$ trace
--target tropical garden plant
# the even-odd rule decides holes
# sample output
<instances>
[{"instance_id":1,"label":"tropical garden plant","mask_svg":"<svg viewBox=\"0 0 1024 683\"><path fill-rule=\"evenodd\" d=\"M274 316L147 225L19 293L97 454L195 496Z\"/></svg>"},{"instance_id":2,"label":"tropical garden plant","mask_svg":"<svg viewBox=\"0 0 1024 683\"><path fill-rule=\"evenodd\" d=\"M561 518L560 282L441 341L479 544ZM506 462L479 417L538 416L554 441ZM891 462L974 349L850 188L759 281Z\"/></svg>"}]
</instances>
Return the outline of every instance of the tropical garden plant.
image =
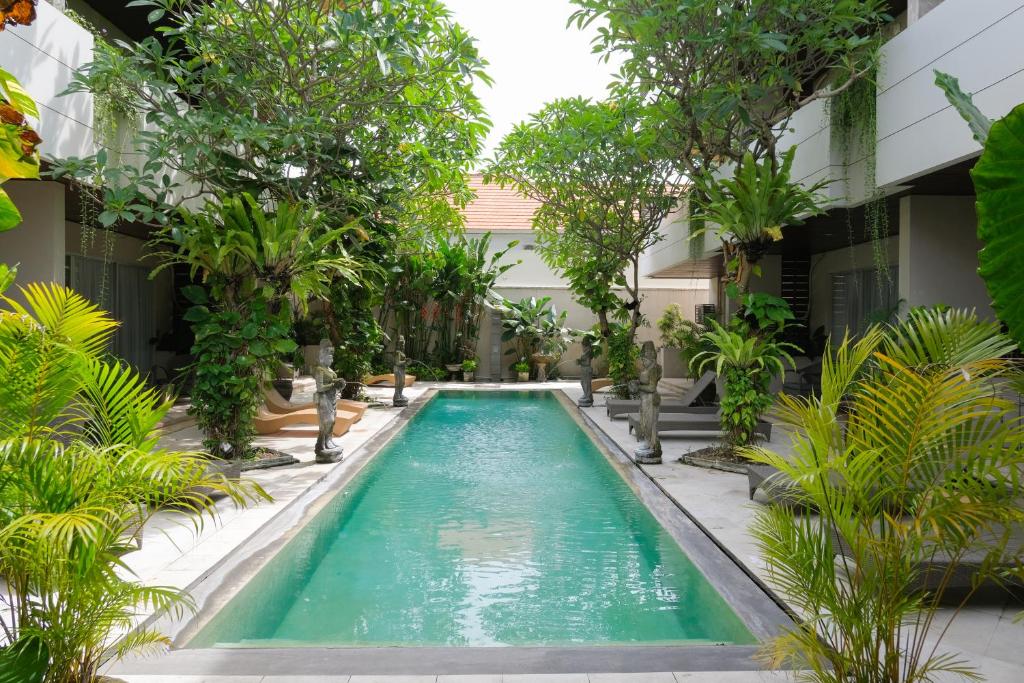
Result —
<instances>
[{"instance_id":1,"label":"tropical garden plant","mask_svg":"<svg viewBox=\"0 0 1024 683\"><path fill-rule=\"evenodd\" d=\"M697 375L710 368L724 380L725 391L720 404L722 428L731 447L740 447L752 443L760 417L771 406L774 399L769 389L772 379L784 374L786 363L792 365L791 351L794 347L788 343L777 341L774 337L755 334L745 325L736 320L729 329L711 320L711 327L703 336L703 341L709 348L696 354L691 362Z\"/></svg>"},{"instance_id":2,"label":"tropical garden plant","mask_svg":"<svg viewBox=\"0 0 1024 683\"><path fill-rule=\"evenodd\" d=\"M298 205L281 204L269 212L247 193L218 202L208 202L203 213L180 212L180 222L160 232L152 242L164 268L176 264L186 265L192 278L202 284L188 287L184 292L194 305L185 314L195 333L191 411L204 434L204 444L211 454L239 458L251 456L252 422L262 398L262 385L273 376L279 354L291 354L296 348L291 325L293 310L305 311L309 299L325 297L334 278L355 282L358 265L347 254L339 240L351 227L324 229L319 211Z\"/></svg>"},{"instance_id":3,"label":"tropical garden plant","mask_svg":"<svg viewBox=\"0 0 1024 683\"><path fill-rule=\"evenodd\" d=\"M678 305L673 303L668 306L661 317L657 320L656 325L660 334L660 339L663 346L677 349L683 366L689 370L693 359L700 351L707 350L705 341L703 336L706 330L704 326L686 318Z\"/></svg>"},{"instance_id":4,"label":"tropical garden plant","mask_svg":"<svg viewBox=\"0 0 1024 683\"><path fill-rule=\"evenodd\" d=\"M145 585L125 577L123 555L133 550L142 524L161 509L200 529L204 515L214 515L213 495L227 495L237 506L267 496L256 484L226 481L222 475L208 473L206 460L199 454L175 452L160 447L158 426L173 402L153 389L131 367L108 358L105 350L118 323L81 296L62 285L31 284L21 290L19 300L0 295L0 402L4 407L0 415L0 572L5 588L0 597L0 659L3 675L15 675L13 680L78 683L95 680L101 664L131 652L167 645L167 640L151 628L134 629L144 609L180 611L191 607L187 596L175 588Z\"/></svg>"},{"instance_id":5,"label":"tropical garden plant","mask_svg":"<svg viewBox=\"0 0 1024 683\"><path fill-rule=\"evenodd\" d=\"M795 146L782 155L781 162L772 157L759 162L748 151L740 160L732 177L717 178L711 172L695 177L696 190L691 203L697 228L691 232L691 239L702 238L706 230L713 230L722 244L725 267L726 294L731 298L738 299L747 292L751 275L760 274L759 263L773 243L782 239L784 226L801 224L805 218L821 213L822 199L815 193L825 185L821 182L809 188L791 180L791 170L796 150Z\"/></svg>"},{"instance_id":6,"label":"tropical garden plant","mask_svg":"<svg viewBox=\"0 0 1024 683\"><path fill-rule=\"evenodd\" d=\"M42 140L32 127L29 119L39 119L38 109L34 101L10 73L0 68L0 185L11 179L39 179L40 160L36 149ZM19 211L5 191L0 188L0 233L18 225L22 219Z\"/></svg>"},{"instance_id":7,"label":"tropical garden plant","mask_svg":"<svg viewBox=\"0 0 1024 683\"><path fill-rule=\"evenodd\" d=\"M642 254L662 238L658 228L677 202L680 180L670 160L663 156L658 131L649 120L646 106L635 98L598 102L581 98L554 100L506 135L486 170L485 180L512 186L518 193L541 202L532 217L538 251L547 264L564 275L576 300L596 314L603 335L609 335L612 321L628 322L632 336L642 323L639 260ZM625 294L625 301L615 292L618 288Z\"/></svg>"},{"instance_id":8,"label":"tropical garden plant","mask_svg":"<svg viewBox=\"0 0 1024 683\"><path fill-rule=\"evenodd\" d=\"M546 296L541 298L531 297L515 302L505 299L496 302L495 306L502 316L502 342L513 344L505 353L519 359L515 365L526 362L536 354L553 357L557 361L578 332L565 326L567 311L559 312L555 307L550 305L551 297Z\"/></svg>"},{"instance_id":9,"label":"tropical garden plant","mask_svg":"<svg viewBox=\"0 0 1024 683\"><path fill-rule=\"evenodd\" d=\"M776 467L791 485L787 494L798 509L818 511L815 515L799 514L787 506L759 507L752 530L766 563L769 579L796 609L803 622L767 643L763 656L774 666L794 666L803 679L817 681L931 681L946 673L979 679L966 661L940 650L942 637L961 610L985 583L1005 583L1008 571L1020 571L1023 550L1012 539L1024 523L1021 474L1024 469L1024 432L1015 401L1003 398L1000 389L1020 381L1020 366L1008 357L1016 345L993 324L965 311L917 309L893 328L873 327L855 341L846 338L825 353L820 396L781 396L777 407L780 421L791 428L791 447L784 456L765 447L744 447L740 452L752 461ZM954 591L950 582L969 555L976 570L966 590ZM940 613L939 606L948 602L957 608Z\"/></svg>"},{"instance_id":10,"label":"tropical garden plant","mask_svg":"<svg viewBox=\"0 0 1024 683\"><path fill-rule=\"evenodd\" d=\"M979 273L985 282L992 299L993 307L1000 319L1007 324L1011 335L1020 345L1024 345L1024 284L1020 277L1024 263L1024 251L1019 238L1024 207L1021 193L1024 189L1024 105L1018 105L999 121L992 121L974 105L972 97L961 90L958 81L952 76L936 71L936 82L967 122L975 139L983 146L983 152L971 173L977 198L978 236L984 245L979 254Z\"/></svg>"},{"instance_id":11,"label":"tropical garden plant","mask_svg":"<svg viewBox=\"0 0 1024 683\"><path fill-rule=\"evenodd\" d=\"M630 398L630 388L638 376L638 365L640 358L640 347L635 341L628 326L617 322L611 326L610 333L606 340L608 355L608 373L613 382L612 391L618 398Z\"/></svg>"},{"instance_id":12,"label":"tropical garden plant","mask_svg":"<svg viewBox=\"0 0 1024 683\"><path fill-rule=\"evenodd\" d=\"M475 354L482 316L487 302L494 298L493 286L501 276L518 263L504 263L507 253L519 244L515 239L500 249L491 250L491 233L470 239L462 234L453 235L446 239L426 240L403 252L386 257L386 280L376 318L392 339L405 336L408 357L439 366L459 363L465 357Z\"/></svg>"},{"instance_id":13,"label":"tropical garden plant","mask_svg":"<svg viewBox=\"0 0 1024 683\"><path fill-rule=\"evenodd\" d=\"M725 0L573 0L580 8L570 20L581 26L600 21L594 42L594 52L623 58L615 90L622 97L636 97L652 103L649 114L680 171L693 178L721 164L740 162L748 151L757 159L775 159L778 138L792 115L799 107L835 96L874 70L882 37L880 29L891 20L885 0L751 0L741 3Z\"/></svg>"}]
</instances>

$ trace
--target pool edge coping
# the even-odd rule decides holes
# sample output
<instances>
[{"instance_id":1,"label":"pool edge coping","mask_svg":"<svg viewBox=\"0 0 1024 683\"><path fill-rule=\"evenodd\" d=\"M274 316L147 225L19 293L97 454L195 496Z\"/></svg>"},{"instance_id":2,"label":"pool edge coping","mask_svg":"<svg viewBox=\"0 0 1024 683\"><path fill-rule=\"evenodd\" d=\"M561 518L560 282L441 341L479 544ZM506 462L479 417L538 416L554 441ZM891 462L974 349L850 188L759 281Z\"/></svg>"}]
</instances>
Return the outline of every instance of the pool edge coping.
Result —
<instances>
[{"instance_id":1,"label":"pool edge coping","mask_svg":"<svg viewBox=\"0 0 1024 683\"><path fill-rule=\"evenodd\" d=\"M637 496L759 642L755 644L534 646L488 647L429 647L187 648L187 643L333 499L336 492L352 481L419 412L442 391L506 391L506 386L469 388L430 387L346 458L355 467L333 468L302 491L281 510L184 589L196 601L196 614L178 619L165 614L148 617L136 628L155 627L170 637L175 649L154 658L129 658L111 665L107 674L222 675L226 674L281 675L327 675L345 667L348 674L402 675L406 674L575 673L637 673L671 671L758 671L768 669L754 658L764 640L776 633L753 624L728 596L730 589L707 572L705 561L698 564L676 530L652 504L641 485L650 486L699 536L746 578L751 578L741 563L718 543L683 507L634 462L623 449L571 400L562 387L515 389L551 393ZM759 591L765 590L755 579Z\"/></svg>"}]
</instances>

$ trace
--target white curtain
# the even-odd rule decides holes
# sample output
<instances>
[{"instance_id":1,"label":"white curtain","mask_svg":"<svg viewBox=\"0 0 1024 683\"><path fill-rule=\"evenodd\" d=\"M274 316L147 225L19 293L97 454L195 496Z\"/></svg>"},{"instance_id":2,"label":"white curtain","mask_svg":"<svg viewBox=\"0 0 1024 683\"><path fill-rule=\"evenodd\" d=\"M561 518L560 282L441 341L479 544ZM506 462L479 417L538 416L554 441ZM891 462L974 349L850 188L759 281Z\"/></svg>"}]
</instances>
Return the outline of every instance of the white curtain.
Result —
<instances>
[{"instance_id":1,"label":"white curtain","mask_svg":"<svg viewBox=\"0 0 1024 683\"><path fill-rule=\"evenodd\" d=\"M153 338L155 334L155 321L153 311L153 283L148 279L149 269L144 267L116 264L106 264L107 281L105 291L103 285L104 267L101 260L69 254L68 273L69 286L112 314L121 323L113 337L110 353L132 364L141 374L149 374L153 363Z\"/></svg>"}]
</instances>

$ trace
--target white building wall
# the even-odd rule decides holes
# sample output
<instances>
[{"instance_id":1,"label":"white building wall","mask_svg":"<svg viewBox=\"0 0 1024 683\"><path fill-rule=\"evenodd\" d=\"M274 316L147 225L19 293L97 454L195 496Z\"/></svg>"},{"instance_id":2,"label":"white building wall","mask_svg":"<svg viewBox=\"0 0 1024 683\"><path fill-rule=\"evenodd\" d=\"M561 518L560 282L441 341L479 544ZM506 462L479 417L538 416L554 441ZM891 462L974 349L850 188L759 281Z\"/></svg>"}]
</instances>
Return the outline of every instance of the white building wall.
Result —
<instances>
[{"instance_id":1,"label":"white building wall","mask_svg":"<svg viewBox=\"0 0 1024 683\"><path fill-rule=\"evenodd\" d=\"M65 234L64 230L65 188L61 184L47 181L11 180L2 186L22 214L23 222L14 229L0 233L0 263L11 265L18 264L17 284L22 285L34 282L64 282Z\"/></svg>"},{"instance_id":2,"label":"white building wall","mask_svg":"<svg viewBox=\"0 0 1024 683\"><path fill-rule=\"evenodd\" d=\"M13 74L35 100L40 111L40 120L36 129L43 141L39 149L43 157L56 157L85 156L93 152L93 97L87 93L77 93L63 97L59 96L70 84L75 68L92 61L94 38L90 33L76 24L48 3L43 1L37 7L37 20L30 26L14 26L0 32L0 66Z\"/></svg>"},{"instance_id":3,"label":"white building wall","mask_svg":"<svg viewBox=\"0 0 1024 683\"><path fill-rule=\"evenodd\" d=\"M943 304L956 308L974 308L982 318L994 319L990 297L978 272L978 252L982 245L976 235L976 220L973 197L909 196L900 199L899 270L899 296L910 306Z\"/></svg>"}]
</instances>

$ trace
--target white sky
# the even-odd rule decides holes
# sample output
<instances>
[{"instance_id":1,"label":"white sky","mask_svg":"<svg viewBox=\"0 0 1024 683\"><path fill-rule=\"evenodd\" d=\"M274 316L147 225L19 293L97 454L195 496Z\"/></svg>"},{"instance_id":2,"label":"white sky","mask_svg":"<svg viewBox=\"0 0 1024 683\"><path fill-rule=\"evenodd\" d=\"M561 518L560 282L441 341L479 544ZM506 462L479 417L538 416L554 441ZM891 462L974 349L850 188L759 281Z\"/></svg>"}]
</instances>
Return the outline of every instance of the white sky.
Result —
<instances>
[{"instance_id":1,"label":"white sky","mask_svg":"<svg viewBox=\"0 0 1024 683\"><path fill-rule=\"evenodd\" d=\"M596 32L591 28L584 32L565 25L576 7L567 0L445 0L455 19L475 38L482 57L490 63L487 72L494 81L493 86L477 85L477 91L493 123L482 157L488 158L504 136L514 125L542 107L546 102L561 97L580 96L603 99L617 64L599 62L599 55L592 53L590 41Z\"/></svg>"}]
</instances>

